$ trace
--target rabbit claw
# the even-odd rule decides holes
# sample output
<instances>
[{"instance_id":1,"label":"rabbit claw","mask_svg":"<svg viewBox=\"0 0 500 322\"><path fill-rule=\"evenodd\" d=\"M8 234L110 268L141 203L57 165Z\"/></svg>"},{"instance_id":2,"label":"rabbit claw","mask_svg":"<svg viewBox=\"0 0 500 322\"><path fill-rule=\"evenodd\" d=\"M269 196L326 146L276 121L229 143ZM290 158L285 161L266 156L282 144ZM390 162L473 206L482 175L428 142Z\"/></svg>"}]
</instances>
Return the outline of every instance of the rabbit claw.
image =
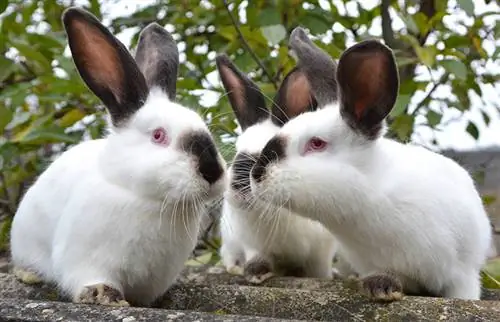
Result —
<instances>
[{"instance_id":1,"label":"rabbit claw","mask_svg":"<svg viewBox=\"0 0 500 322\"><path fill-rule=\"evenodd\" d=\"M108 305L112 306L127 307L131 305L125 300L123 293L118 290L106 284L96 284L94 285L85 286L84 288L77 297L75 301L76 303L95 304Z\"/></svg>"}]
</instances>

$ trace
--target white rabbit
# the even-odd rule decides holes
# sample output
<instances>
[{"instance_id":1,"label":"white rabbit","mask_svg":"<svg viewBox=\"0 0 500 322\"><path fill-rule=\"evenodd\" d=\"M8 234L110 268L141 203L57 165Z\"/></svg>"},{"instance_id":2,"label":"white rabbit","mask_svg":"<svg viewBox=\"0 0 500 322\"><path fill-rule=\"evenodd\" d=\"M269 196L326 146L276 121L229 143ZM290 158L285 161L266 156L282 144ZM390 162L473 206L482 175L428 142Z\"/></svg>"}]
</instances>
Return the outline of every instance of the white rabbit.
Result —
<instances>
[{"instance_id":1,"label":"white rabbit","mask_svg":"<svg viewBox=\"0 0 500 322\"><path fill-rule=\"evenodd\" d=\"M12 258L18 272L27 272L40 276L42 280L57 283L61 290L76 302L115 305L148 305L164 293L182 269L196 242L198 229L205 202L212 199L221 198L225 183L225 163L216 149L207 127L198 114L174 102L179 59L177 47L171 35L156 23L151 23L141 33L135 60L121 43L91 14L81 9L71 8L63 12L63 21L75 65L86 84L103 102L111 116L112 131L106 138L84 142L66 151L51 164L25 194L13 222L11 237Z\"/></svg>"},{"instance_id":2,"label":"white rabbit","mask_svg":"<svg viewBox=\"0 0 500 322\"><path fill-rule=\"evenodd\" d=\"M405 293L467 299L480 299L480 270L484 264L491 240L490 223L471 176L454 161L424 148L383 138L386 117L395 103L399 87L398 72L392 51L378 41L368 40L359 43L346 50L339 60L336 75L339 89L311 86L311 93L296 92L321 98L317 111L302 114L289 122L267 143L251 173L251 189L255 197L276 205L284 205L297 213L322 222L339 241L343 256L360 275L363 287L374 300L398 300ZM299 27L292 32L291 43L307 42L305 31ZM308 79L318 82L317 75L309 74ZM336 103L337 89L340 101Z\"/></svg>"},{"instance_id":3,"label":"white rabbit","mask_svg":"<svg viewBox=\"0 0 500 322\"><path fill-rule=\"evenodd\" d=\"M260 283L274 275L321 277L332 277L332 262L336 245L331 233L319 223L290 213L286 207L266 207L250 194L250 171L261 150L272 136L277 132L284 122L307 110L315 107L315 102L308 98L301 101L293 100L294 91L310 91L305 87L305 72L300 64L288 74L277 93L270 114L266 106L265 98L258 87L232 63L226 55L221 55L216 58L218 70L232 107L242 131L236 142L236 154L232 165L228 170L228 185L226 189L221 220L221 233L222 245L220 251L223 263L229 272L237 274L243 273L249 282ZM318 58L310 66L322 68L324 63L334 68L334 61L316 48Z\"/></svg>"}]
</instances>

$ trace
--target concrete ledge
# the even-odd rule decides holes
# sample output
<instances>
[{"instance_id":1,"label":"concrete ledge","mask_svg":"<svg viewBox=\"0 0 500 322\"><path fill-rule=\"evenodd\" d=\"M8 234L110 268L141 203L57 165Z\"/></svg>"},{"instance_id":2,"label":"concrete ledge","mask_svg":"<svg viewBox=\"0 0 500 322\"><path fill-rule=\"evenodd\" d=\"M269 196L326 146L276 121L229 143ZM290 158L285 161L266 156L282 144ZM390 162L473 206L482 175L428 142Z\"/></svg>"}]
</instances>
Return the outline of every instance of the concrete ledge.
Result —
<instances>
[{"instance_id":1,"label":"concrete ledge","mask_svg":"<svg viewBox=\"0 0 500 322\"><path fill-rule=\"evenodd\" d=\"M79 305L70 303L58 302L46 302L22 299L0 298L0 320L3 321L72 321L119 321L123 322L146 321L212 321L216 322L229 321L242 321L246 322L257 321L263 321L263 319L256 317L236 315L222 315L199 312L141 308L121 308L91 305ZM289 321L287 320L266 318L265 321Z\"/></svg>"},{"instance_id":2,"label":"concrete ledge","mask_svg":"<svg viewBox=\"0 0 500 322\"><path fill-rule=\"evenodd\" d=\"M249 286L240 276L231 276L216 268L198 267L187 269L182 275L179 280L156 306L164 309L134 308L119 308L79 305L68 303L50 301L64 301L52 287L45 285L31 286L20 283L11 274L0 274L0 320L18 321L91 320L149 321L158 320L174 320L175 314L181 314L176 320L187 321L199 320L206 321L259 321L271 318L278 319L343 321L388 320L400 321L404 320L419 321L440 320L465 321L493 321L500 320L500 301L470 301L417 297L407 297L402 301L389 304L371 303L351 284L335 280L327 280L284 278L274 278L260 286Z\"/></svg>"}]
</instances>

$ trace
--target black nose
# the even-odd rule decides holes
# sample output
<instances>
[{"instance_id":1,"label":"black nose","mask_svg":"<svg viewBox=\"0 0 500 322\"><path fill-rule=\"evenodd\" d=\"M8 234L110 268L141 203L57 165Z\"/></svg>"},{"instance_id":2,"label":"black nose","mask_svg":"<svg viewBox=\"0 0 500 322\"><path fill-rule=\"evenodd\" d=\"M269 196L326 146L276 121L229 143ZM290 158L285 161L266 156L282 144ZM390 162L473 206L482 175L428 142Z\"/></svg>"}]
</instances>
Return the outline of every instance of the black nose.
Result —
<instances>
[{"instance_id":1,"label":"black nose","mask_svg":"<svg viewBox=\"0 0 500 322\"><path fill-rule=\"evenodd\" d=\"M233 174L231 182L231 186L234 190L245 193L250 186L250 172L252 168L256 162L258 155L254 155L249 153L242 152L237 154L233 160L232 171Z\"/></svg>"},{"instance_id":2,"label":"black nose","mask_svg":"<svg viewBox=\"0 0 500 322\"><path fill-rule=\"evenodd\" d=\"M251 174L254 180L258 182L262 181L266 173L267 166L273 162L276 162L283 159L285 156L285 150L286 140L282 137L276 136L270 139L262 151L257 161L252 170Z\"/></svg>"},{"instance_id":3,"label":"black nose","mask_svg":"<svg viewBox=\"0 0 500 322\"><path fill-rule=\"evenodd\" d=\"M184 151L198 158L198 170L202 177L210 184L214 183L222 177L224 171L219 161L217 151L214 142L208 133L198 132L193 132L186 135L181 139L181 146Z\"/></svg>"}]
</instances>

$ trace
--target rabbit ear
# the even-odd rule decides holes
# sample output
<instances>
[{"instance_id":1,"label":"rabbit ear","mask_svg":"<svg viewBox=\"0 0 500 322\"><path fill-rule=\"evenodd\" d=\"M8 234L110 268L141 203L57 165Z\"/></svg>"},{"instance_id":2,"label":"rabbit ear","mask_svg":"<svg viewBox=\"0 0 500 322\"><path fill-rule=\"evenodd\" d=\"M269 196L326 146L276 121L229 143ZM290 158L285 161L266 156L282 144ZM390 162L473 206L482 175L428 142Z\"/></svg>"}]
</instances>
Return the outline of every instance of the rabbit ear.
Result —
<instances>
[{"instance_id":1,"label":"rabbit ear","mask_svg":"<svg viewBox=\"0 0 500 322\"><path fill-rule=\"evenodd\" d=\"M171 101L175 100L176 90L176 84L178 72L179 60L179 54L177 46L173 38L166 30L156 23L153 22L141 31L137 47L135 59L146 80L148 86L151 88L155 86L160 87L168 96Z\"/></svg>"},{"instance_id":2,"label":"rabbit ear","mask_svg":"<svg viewBox=\"0 0 500 322\"><path fill-rule=\"evenodd\" d=\"M296 54L298 61L298 66L307 77L313 94L319 105L323 106L337 101L337 87L336 76L337 66L333 59L325 52L313 43L307 35L304 29L300 27L296 27L291 33L289 41L289 47Z\"/></svg>"},{"instance_id":3,"label":"rabbit ear","mask_svg":"<svg viewBox=\"0 0 500 322\"><path fill-rule=\"evenodd\" d=\"M399 89L399 77L394 55L388 47L375 40L368 40L359 43L350 48L343 53L339 61L337 76L340 92L342 116L350 126L359 131L371 139L377 138L381 131L384 120L395 104Z\"/></svg>"},{"instance_id":4,"label":"rabbit ear","mask_svg":"<svg viewBox=\"0 0 500 322\"><path fill-rule=\"evenodd\" d=\"M258 86L239 70L230 60L227 55L223 54L216 57L216 61L217 67L221 80L229 98L230 103L240 126L243 130L267 118L269 114L265 104L265 99Z\"/></svg>"},{"instance_id":5,"label":"rabbit ear","mask_svg":"<svg viewBox=\"0 0 500 322\"><path fill-rule=\"evenodd\" d=\"M292 32L290 36L289 45L290 49L294 52L297 57L298 61L297 67L290 72L285 78L275 98L275 103L272 109L273 121L278 125L282 125L290 119L304 112L316 109L317 106L323 106L333 102L337 101L337 85L335 77L337 66L333 59L311 41L308 37L304 29L297 27Z\"/></svg>"},{"instance_id":6,"label":"rabbit ear","mask_svg":"<svg viewBox=\"0 0 500 322\"><path fill-rule=\"evenodd\" d=\"M69 45L77 70L87 85L106 106L110 114L113 125L120 126L141 107L148 95L148 88L145 81L134 60L124 45L117 40L93 15L81 9L75 8L69 8L63 14L63 22L68 38Z\"/></svg>"},{"instance_id":7,"label":"rabbit ear","mask_svg":"<svg viewBox=\"0 0 500 322\"><path fill-rule=\"evenodd\" d=\"M317 103L313 96L311 84L306 74L300 68L295 67L284 79L275 97L271 112L272 116L272 120L276 125L281 126L291 119L302 113L316 109Z\"/></svg>"}]
</instances>

